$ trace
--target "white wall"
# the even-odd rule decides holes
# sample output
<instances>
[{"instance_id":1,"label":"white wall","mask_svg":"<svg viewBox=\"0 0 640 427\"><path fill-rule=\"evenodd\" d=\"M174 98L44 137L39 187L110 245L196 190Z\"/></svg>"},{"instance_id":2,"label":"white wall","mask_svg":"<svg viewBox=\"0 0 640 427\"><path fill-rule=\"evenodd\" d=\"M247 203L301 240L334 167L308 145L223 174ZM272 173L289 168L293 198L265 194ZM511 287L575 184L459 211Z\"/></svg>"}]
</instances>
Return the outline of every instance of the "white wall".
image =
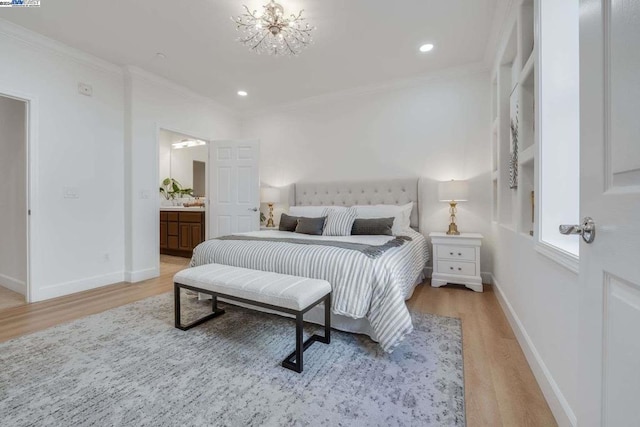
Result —
<instances>
[{"instance_id":1,"label":"white wall","mask_svg":"<svg viewBox=\"0 0 640 427\"><path fill-rule=\"evenodd\" d=\"M489 74L474 67L469 69L395 87L382 88L368 92L329 96L253 115L244 119L242 128L243 138L257 138L261 140L260 166L262 185L280 187L296 182L383 179L423 177L423 189L421 200L421 232L445 231L448 223L448 204L437 201L437 181L453 179L467 179L471 180L472 196L470 202L459 205L458 222L460 230L490 234L491 166L491 148L487 136L490 130ZM489 271L492 264L489 238L482 250L482 271Z\"/></svg>"},{"instance_id":2,"label":"white wall","mask_svg":"<svg viewBox=\"0 0 640 427\"><path fill-rule=\"evenodd\" d=\"M158 200L159 161L156 153L160 128L206 140L237 139L240 133L240 120L237 115L212 101L136 68L129 68L126 77L126 107L128 120L126 125L125 146L127 163L126 174L126 246L127 250L126 263L126 280L134 282L157 276L159 272L158 253L159 253Z\"/></svg>"},{"instance_id":3,"label":"white wall","mask_svg":"<svg viewBox=\"0 0 640 427\"><path fill-rule=\"evenodd\" d=\"M97 60L84 60L80 55L68 56L43 45L58 45L50 40L41 44L21 41L8 34L4 23L0 32L0 49L2 60L0 71L0 92L11 91L34 98L32 119L37 121L33 142L33 183L38 189L32 196L31 230L33 234L31 288L32 300L36 301L119 281L123 279L124 251L124 199L123 134L124 130L123 99L123 79L120 71ZM79 95L77 88L79 81L93 85L93 97ZM63 198L63 187L75 187L78 199ZM27 40L40 38L24 31Z\"/></svg>"},{"instance_id":4,"label":"white wall","mask_svg":"<svg viewBox=\"0 0 640 427\"><path fill-rule=\"evenodd\" d=\"M0 96L0 181L3 191L0 200L0 252L0 285L26 296L27 266L27 228L26 147L26 102Z\"/></svg>"}]
</instances>

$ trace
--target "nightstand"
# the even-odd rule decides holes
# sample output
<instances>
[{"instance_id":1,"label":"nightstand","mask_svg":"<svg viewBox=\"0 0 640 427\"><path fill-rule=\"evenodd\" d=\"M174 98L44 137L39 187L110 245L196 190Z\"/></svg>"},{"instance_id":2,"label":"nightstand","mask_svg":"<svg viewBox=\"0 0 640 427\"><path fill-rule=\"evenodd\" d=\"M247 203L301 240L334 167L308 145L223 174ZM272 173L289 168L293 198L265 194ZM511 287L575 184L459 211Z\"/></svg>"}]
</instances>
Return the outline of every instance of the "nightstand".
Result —
<instances>
[{"instance_id":1,"label":"nightstand","mask_svg":"<svg viewBox=\"0 0 640 427\"><path fill-rule=\"evenodd\" d=\"M448 235L443 232L433 232L429 234L433 248L433 270L431 282L432 287L441 287L448 283L461 284L477 292L483 292L483 286L480 271L480 249L483 236L477 233L462 233L458 235Z\"/></svg>"}]
</instances>

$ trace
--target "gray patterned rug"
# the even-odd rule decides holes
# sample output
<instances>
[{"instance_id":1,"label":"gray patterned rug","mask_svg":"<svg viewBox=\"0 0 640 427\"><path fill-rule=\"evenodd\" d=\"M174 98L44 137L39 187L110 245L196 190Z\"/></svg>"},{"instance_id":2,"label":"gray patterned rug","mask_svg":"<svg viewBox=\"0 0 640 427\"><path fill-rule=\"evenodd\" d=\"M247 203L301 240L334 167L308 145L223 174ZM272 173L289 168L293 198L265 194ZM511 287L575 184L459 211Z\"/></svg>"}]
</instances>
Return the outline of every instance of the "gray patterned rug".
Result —
<instances>
[{"instance_id":1,"label":"gray patterned rug","mask_svg":"<svg viewBox=\"0 0 640 427\"><path fill-rule=\"evenodd\" d=\"M305 352L305 371L300 375L281 367L280 362L295 347L293 320L228 306L226 314L189 331L181 331L173 328L173 304L171 294L164 294L0 344L0 410L2 426L85 426L89 425L146 426L348 425L457 426L465 424L461 325L459 319L413 314L415 330L391 355L384 353L367 337L333 331L331 345L316 343ZM197 315L211 306L194 300L189 315ZM316 330L312 324L307 332Z\"/></svg>"}]
</instances>

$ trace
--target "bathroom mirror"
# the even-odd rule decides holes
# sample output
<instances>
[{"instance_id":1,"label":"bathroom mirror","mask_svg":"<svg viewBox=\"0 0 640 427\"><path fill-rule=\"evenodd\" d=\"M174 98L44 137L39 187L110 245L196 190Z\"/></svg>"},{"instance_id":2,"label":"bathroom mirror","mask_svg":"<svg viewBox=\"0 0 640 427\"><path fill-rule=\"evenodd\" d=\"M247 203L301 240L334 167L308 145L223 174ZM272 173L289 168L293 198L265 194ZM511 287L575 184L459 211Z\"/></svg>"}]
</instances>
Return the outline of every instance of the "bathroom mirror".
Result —
<instances>
[{"instance_id":1,"label":"bathroom mirror","mask_svg":"<svg viewBox=\"0 0 640 427\"><path fill-rule=\"evenodd\" d=\"M208 158L208 144L204 141L181 134L162 129L160 130L159 165L159 185L162 186L162 181L167 178L171 178L176 181L185 189L192 189L194 197L206 197L206 170Z\"/></svg>"}]
</instances>

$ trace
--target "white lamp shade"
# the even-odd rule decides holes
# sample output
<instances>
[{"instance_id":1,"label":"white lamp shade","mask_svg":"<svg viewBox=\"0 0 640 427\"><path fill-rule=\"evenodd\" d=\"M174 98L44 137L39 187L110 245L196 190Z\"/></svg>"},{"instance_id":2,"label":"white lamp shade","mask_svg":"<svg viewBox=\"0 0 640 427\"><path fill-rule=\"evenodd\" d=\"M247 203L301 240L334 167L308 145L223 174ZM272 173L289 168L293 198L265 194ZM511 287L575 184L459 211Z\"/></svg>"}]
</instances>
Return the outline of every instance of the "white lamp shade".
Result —
<instances>
[{"instance_id":1,"label":"white lamp shade","mask_svg":"<svg viewBox=\"0 0 640 427\"><path fill-rule=\"evenodd\" d=\"M440 182L438 186L438 190L439 200L443 202L449 202L453 201L457 202L468 201L469 191L468 181L458 181L450 180L452 181Z\"/></svg>"},{"instance_id":2,"label":"white lamp shade","mask_svg":"<svg viewBox=\"0 0 640 427\"><path fill-rule=\"evenodd\" d=\"M261 188L261 202L266 203L279 203L280 201L280 189L272 187Z\"/></svg>"}]
</instances>

